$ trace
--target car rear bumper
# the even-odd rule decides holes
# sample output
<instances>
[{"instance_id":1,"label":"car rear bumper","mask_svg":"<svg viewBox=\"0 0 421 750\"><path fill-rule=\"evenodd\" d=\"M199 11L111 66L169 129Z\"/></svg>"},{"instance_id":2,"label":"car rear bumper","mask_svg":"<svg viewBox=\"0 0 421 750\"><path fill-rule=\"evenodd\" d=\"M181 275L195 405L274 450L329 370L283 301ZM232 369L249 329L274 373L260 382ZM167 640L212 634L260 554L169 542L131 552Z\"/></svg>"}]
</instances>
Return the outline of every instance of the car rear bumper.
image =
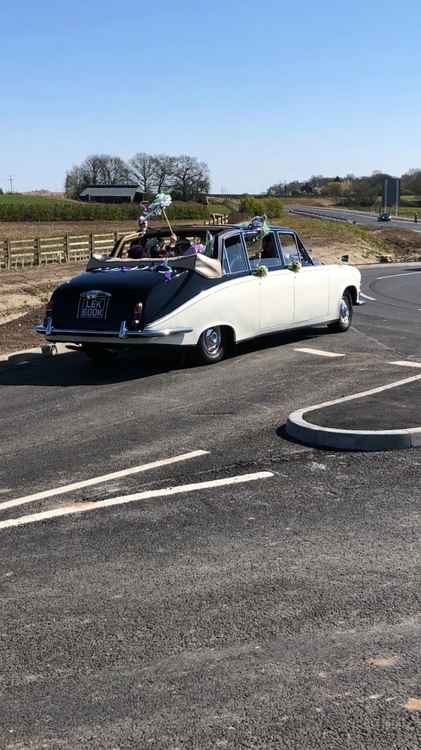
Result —
<instances>
[{"instance_id":1,"label":"car rear bumper","mask_svg":"<svg viewBox=\"0 0 421 750\"><path fill-rule=\"evenodd\" d=\"M128 330L125 321L122 321L119 330L103 330L87 329L83 330L77 329L57 328L53 326L51 318L48 318L47 325L39 324L32 329L39 334L45 336L48 341L56 342L87 343L85 342L100 343L110 343L122 346L145 342L152 343L163 343L177 345L183 345L183 340L185 335L193 332L193 328L187 327L161 328L149 328L139 331Z\"/></svg>"}]
</instances>

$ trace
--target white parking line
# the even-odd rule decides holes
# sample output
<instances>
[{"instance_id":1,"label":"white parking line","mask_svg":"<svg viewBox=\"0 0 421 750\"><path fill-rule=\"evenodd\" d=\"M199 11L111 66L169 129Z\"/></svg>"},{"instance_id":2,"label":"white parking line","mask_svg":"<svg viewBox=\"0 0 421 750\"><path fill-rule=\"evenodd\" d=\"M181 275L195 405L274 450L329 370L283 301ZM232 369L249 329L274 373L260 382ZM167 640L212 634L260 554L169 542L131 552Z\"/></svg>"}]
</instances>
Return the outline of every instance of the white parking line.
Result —
<instances>
[{"instance_id":1,"label":"white parking line","mask_svg":"<svg viewBox=\"0 0 421 750\"><path fill-rule=\"evenodd\" d=\"M167 459L159 460L147 464L140 465L101 476L63 486L14 499L0 503L0 511L50 497L63 494L86 487L92 486L100 483L113 481L114 480L175 463L188 460L205 455L209 455L209 451L199 450L179 455Z\"/></svg>"},{"instance_id":2,"label":"white parking line","mask_svg":"<svg viewBox=\"0 0 421 750\"><path fill-rule=\"evenodd\" d=\"M388 364L400 366L404 367L421 368L421 362L411 361L392 361L394 362L389 362Z\"/></svg>"},{"instance_id":3,"label":"white parking line","mask_svg":"<svg viewBox=\"0 0 421 750\"><path fill-rule=\"evenodd\" d=\"M376 301L376 298L374 298L362 292L360 292L360 296L371 301Z\"/></svg>"},{"instance_id":4,"label":"white parking line","mask_svg":"<svg viewBox=\"0 0 421 750\"><path fill-rule=\"evenodd\" d=\"M390 274L385 276L376 277L376 280L380 280L387 279L404 276L412 275L421 273L421 271L413 271L411 272L394 274Z\"/></svg>"},{"instance_id":5,"label":"white parking line","mask_svg":"<svg viewBox=\"0 0 421 750\"><path fill-rule=\"evenodd\" d=\"M341 353L336 353L310 348L295 348L294 351L310 354L321 356L334 358L339 357L343 357L346 355Z\"/></svg>"},{"instance_id":6,"label":"white parking line","mask_svg":"<svg viewBox=\"0 0 421 750\"><path fill-rule=\"evenodd\" d=\"M67 506L7 520L0 522L0 529L15 527L34 523L83 512L116 506L142 500L163 497L209 489L213 489L225 486L266 479L275 476L272 472L264 471L255 473L242 475L216 480L211 480L199 483L182 485L112 498L97 502L77 503Z\"/></svg>"}]
</instances>

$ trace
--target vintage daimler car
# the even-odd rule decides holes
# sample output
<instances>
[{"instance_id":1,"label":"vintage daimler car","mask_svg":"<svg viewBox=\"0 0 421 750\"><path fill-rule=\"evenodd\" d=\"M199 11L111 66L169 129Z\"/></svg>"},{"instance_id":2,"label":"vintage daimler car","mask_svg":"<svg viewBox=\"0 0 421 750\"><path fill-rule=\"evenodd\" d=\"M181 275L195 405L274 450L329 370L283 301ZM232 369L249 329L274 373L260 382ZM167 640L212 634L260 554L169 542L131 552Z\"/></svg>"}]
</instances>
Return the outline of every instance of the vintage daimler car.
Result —
<instances>
[{"instance_id":1,"label":"vintage daimler car","mask_svg":"<svg viewBox=\"0 0 421 750\"><path fill-rule=\"evenodd\" d=\"M65 342L79 345L91 359L103 361L125 347L187 347L194 350L202 363L218 362L236 343L262 335L318 324L326 324L335 332L347 331L351 323L354 304L359 304L360 271L345 264L322 265L314 261L294 230L277 226L268 227L265 234L246 225L194 226L177 227L177 240L167 228L126 235L117 241L109 256L92 256L85 271L57 288L47 306L44 323L34 328L50 342Z\"/></svg>"}]
</instances>

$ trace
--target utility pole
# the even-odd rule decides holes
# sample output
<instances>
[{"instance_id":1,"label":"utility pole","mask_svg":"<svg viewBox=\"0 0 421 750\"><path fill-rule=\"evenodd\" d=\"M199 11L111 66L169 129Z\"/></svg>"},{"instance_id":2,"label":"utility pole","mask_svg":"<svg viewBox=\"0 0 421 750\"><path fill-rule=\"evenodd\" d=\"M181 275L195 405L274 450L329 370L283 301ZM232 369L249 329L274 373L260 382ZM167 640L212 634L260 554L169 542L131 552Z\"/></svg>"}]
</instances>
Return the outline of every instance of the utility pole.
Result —
<instances>
[{"instance_id":1,"label":"utility pole","mask_svg":"<svg viewBox=\"0 0 421 750\"><path fill-rule=\"evenodd\" d=\"M10 192L13 193L13 184L14 176L12 175L9 176L10 188Z\"/></svg>"}]
</instances>

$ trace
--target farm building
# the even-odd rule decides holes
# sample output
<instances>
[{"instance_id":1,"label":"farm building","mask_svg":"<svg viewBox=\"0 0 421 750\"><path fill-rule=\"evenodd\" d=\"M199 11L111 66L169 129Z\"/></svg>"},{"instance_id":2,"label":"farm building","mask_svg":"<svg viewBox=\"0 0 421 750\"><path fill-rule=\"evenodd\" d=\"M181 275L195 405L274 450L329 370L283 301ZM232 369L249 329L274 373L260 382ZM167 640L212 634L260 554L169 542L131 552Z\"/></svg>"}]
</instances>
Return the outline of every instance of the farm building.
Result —
<instances>
[{"instance_id":1,"label":"farm building","mask_svg":"<svg viewBox=\"0 0 421 750\"><path fill-rule=\"evenodd\" d=\"M139 202L143 200L144 194L139 190L139 186L131 184L123 185L89 185L82 190L80 194L80 199L84 201L111 203L120 203Z\"/></svg>"}]
</instances>

